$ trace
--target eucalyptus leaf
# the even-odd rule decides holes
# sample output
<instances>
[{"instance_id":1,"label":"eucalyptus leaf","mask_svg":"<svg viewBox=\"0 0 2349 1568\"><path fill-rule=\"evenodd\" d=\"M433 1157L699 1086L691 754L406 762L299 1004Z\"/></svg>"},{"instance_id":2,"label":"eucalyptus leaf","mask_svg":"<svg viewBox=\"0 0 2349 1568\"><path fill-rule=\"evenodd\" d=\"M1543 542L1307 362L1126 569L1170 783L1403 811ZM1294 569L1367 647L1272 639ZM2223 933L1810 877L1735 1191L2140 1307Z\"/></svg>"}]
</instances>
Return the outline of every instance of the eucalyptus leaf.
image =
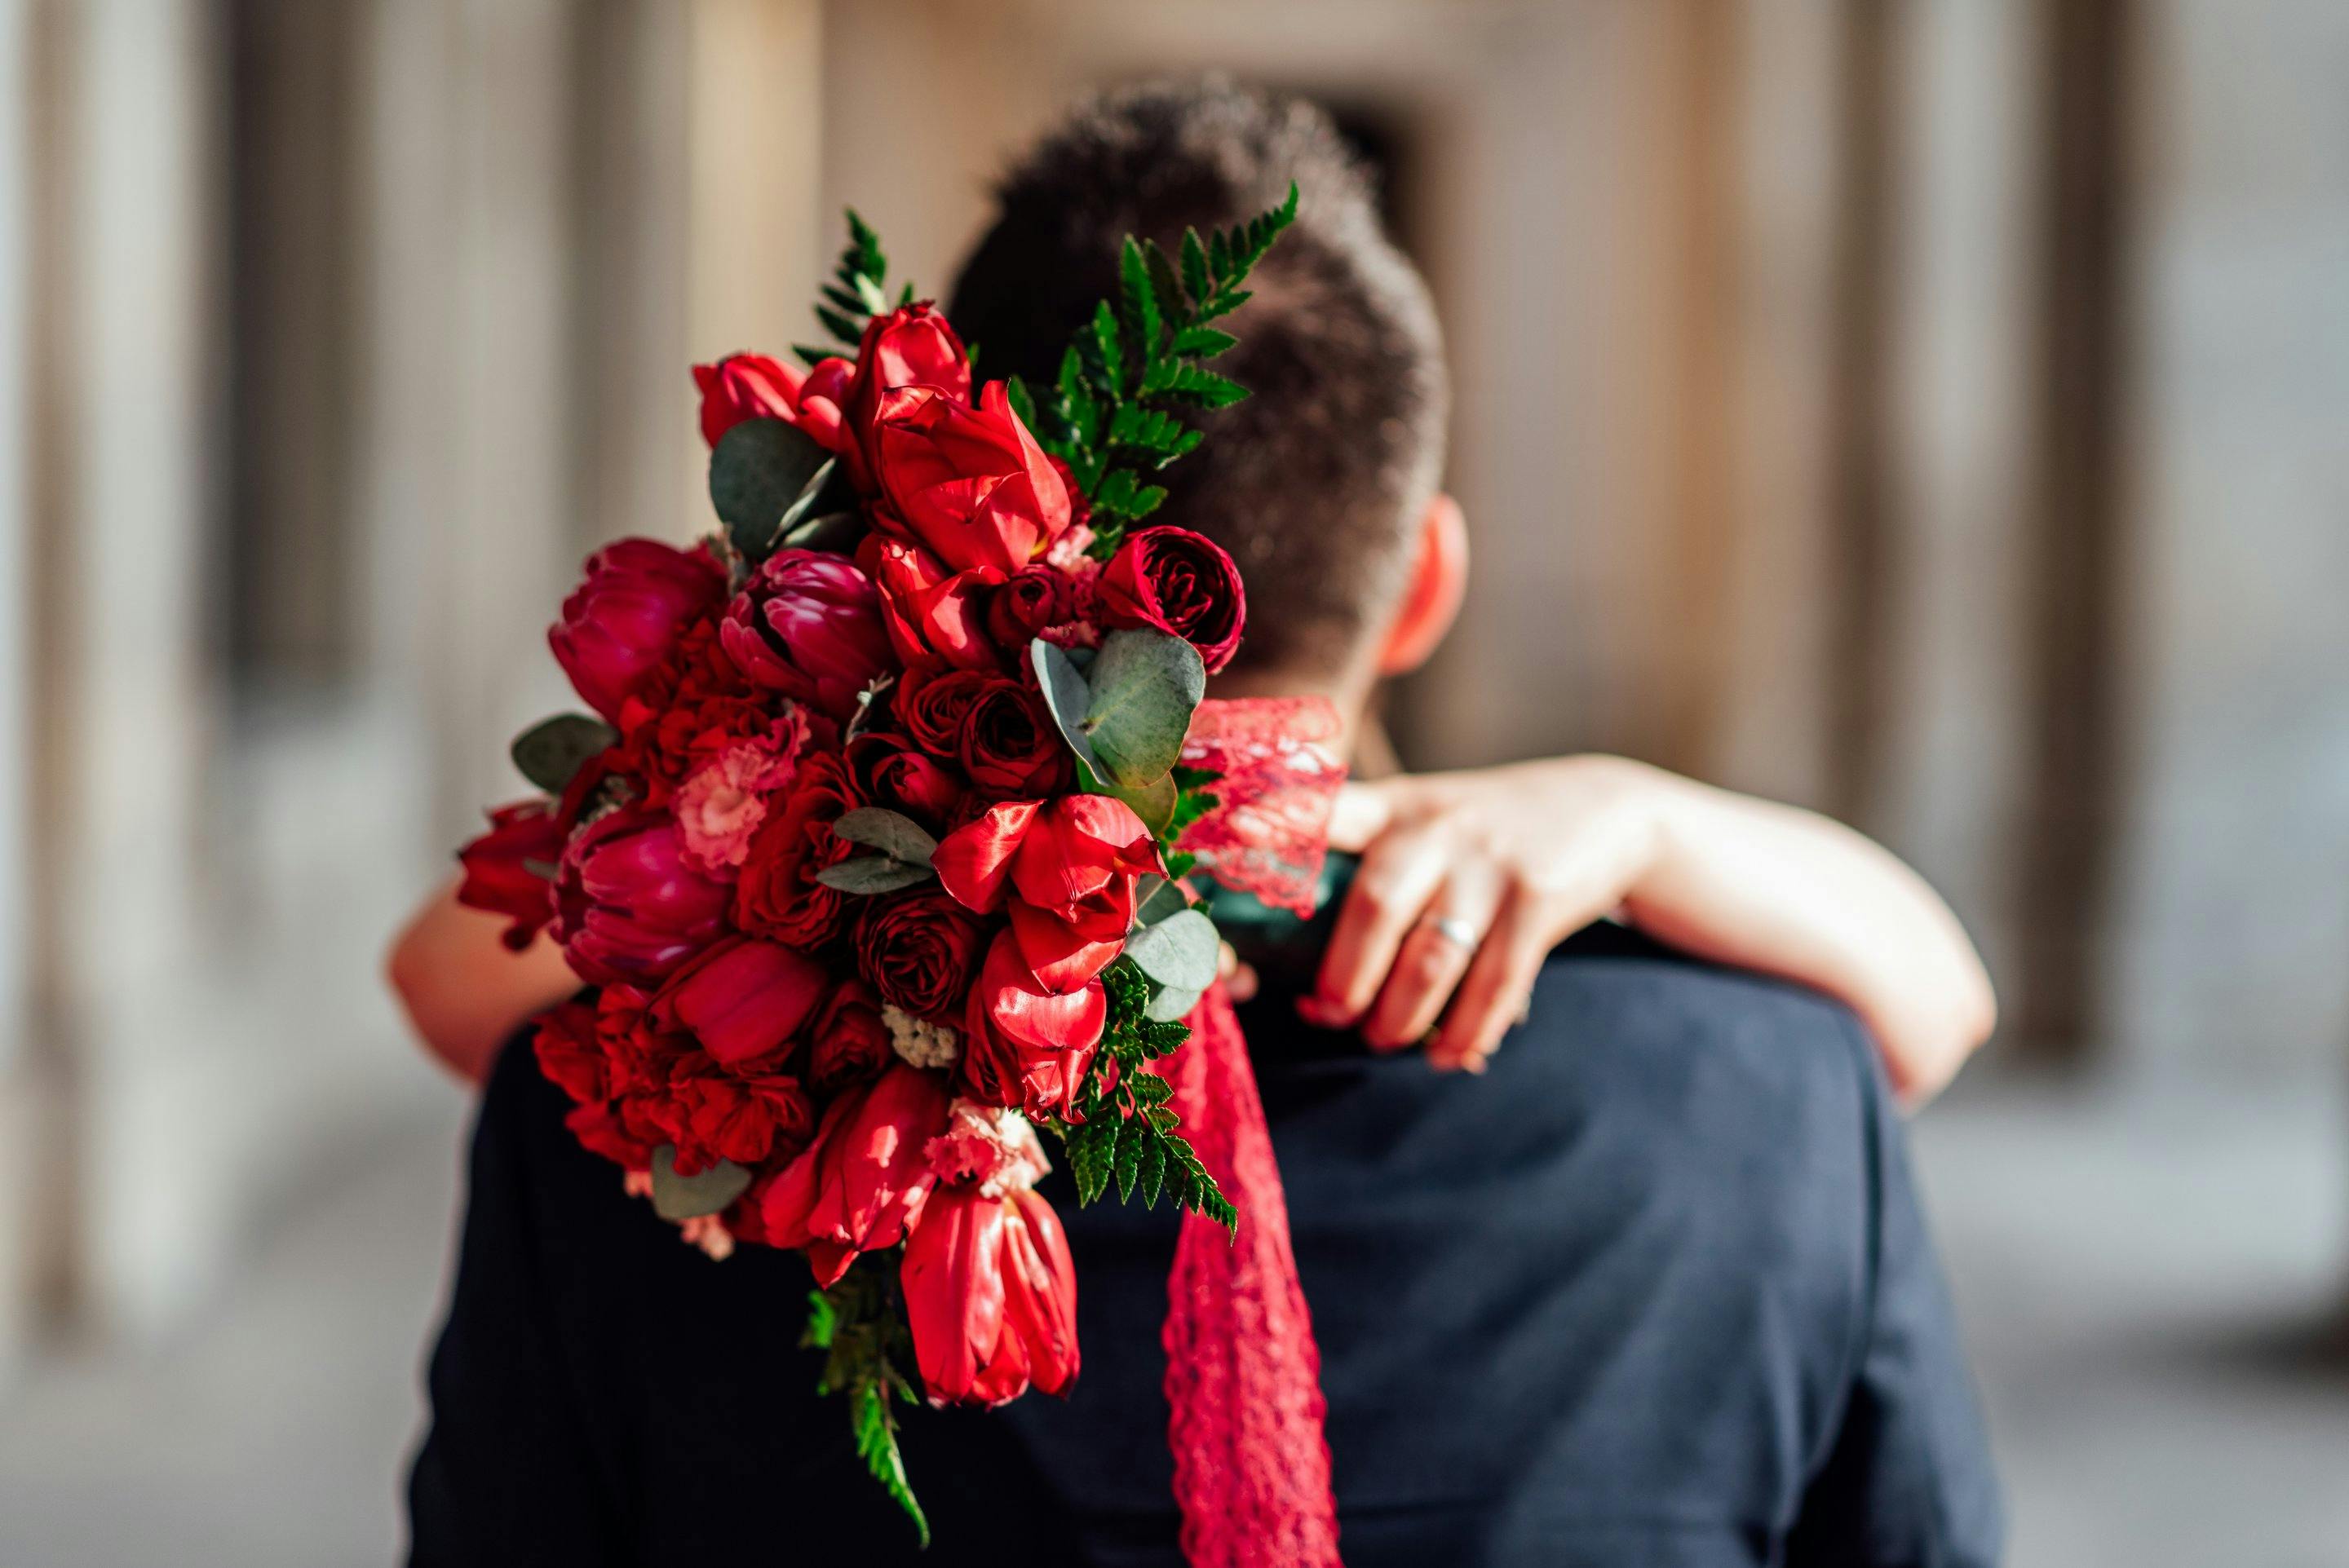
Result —
<instances>
[{"instance_id":1,"label":"eucalyptus leaf","mask_svg":"<svg viewBox=\"0 0 2349 1568\"><path fill-rule=\"evenodd\" d=\"M1189 907L1189 900L1179 886L1161 876L1149 875L1137 883L1135 924L1140 927L1154 924Z\"/></svg>"},{"instance_id":2,"label":"eucalyptus leaf","mask_svg":"<svg viewBox=\"0 0 2349 1568\"><path fill-rule=\"evenodd\" d=\"M864 807L847 811L832 825L838 838L881 851L896 861L912 866L927 867L938 843L936 839L917 823L900 813L882 808Z\"/></svg>"},{"instance_id":3,"label":"eucalyptus leaf","mask_svg":"<svg viewBox=\"0 0 2349 1568\"><path fill-rule=\"evenodd\" d=\"M852 554L865 530L863 514L854 508L823 512L785 529L777 548L794 548L837 554Z\"/></svg>"},{"instance_id":4,"label":"eucalyptus leaf","mask_svg":"<svg viewBox=\"0 0 2349 1568\"><path fill-rule=\"evenodd\" d=\"M1178 805L1178 789L1171 773L1151 784L1136 789L1122 788L1101 779L1081 756L1075 766L1080 789L1082 792L1112 796L1127 803L1154 836L1164 834L1171 824Z\"/></svg>"},{"instance_id":5,"label":"eucalyptus leaf","mask_svg":"<svg viewBox=\"0 0 2349 1568\"><path fill-rule=\"evenodd\" d=\"M1203 994L1203 990L1164 986L1156 987L1144 1009L1144 1016L1155 1022L1177 1022L1184 1018L1198 1003Z\"/></svg>"},{"instance_id":6,"label":"eucalyptus leaf","mask_svg":"<svg viewBox=\"0 0 2349 1568\"><path fill-rule=\"evenodd\" d=\"M873 896L899 891L930 879L934 873L926 864L910 864L886 854L858 857L839 862L818 872L817 880L823 885L854 895Z\"/></svg>"},{"instance_id":7,"label":"eucalyptus leaf","mask_svg":"<svg viewBox=\"0 0 2349 1568\"><path fill-rule=\"evenodd\" d=\"M1166 777L1176 762L1194 711L1204 696L1206 678L1201 656L1185 639L1154 630L1120 630L1107 635L1086 679L1090 694L1081 727L1090 741L1095 772L1112 783L1135 789Z\"/></svg>"},{"instance_id":8,"label":"eucalyptus leaf","mask_svg":"<svg viewBox=\"0 0 2349 1568\"><path fill-rule=\"evenodd\" d=\"M1180 990L1203 990L1216 978L1220 941L1214 923L1201 911L1185 910L1132 934L1125 945L1124 955L1161 985Z\"/></svg>"},{"instance_id":9,"label":"eucalyptus leaf","mask_svg":"<svg viewBox=\"0 0 2349 1568\"><path fill-rule=\"evenodd\" d=\"M561 794L585 762L618 740L617 732L601 720L583 715L561 715L541 721L518 736L511 747L512 761L527 780L552 794Z\"/></svg>"},{"instance_id":10,"label":"eucalyptus leaf","mask_svg":"<svg viewBox=\"0 0 2349 1568\"><path fill-rule=\"evenodd\" d=\"M652 1200L657 1213L672 1222L719 1213L750 1186L752 1172L730 1161L720 1161L695 1175L680 1175L674 1170L675 1148L665 1143L655 1150L651 1160Z\"/></svg>"},{"instance_id":11,"label":"eucalyptus leaf","mask_svg":"<svg viewBox=\"0 0 2349 1568\"><path fill-rule=\"evenodd\" d=\"M1086 675L1073 662L1068 651L1039 636L1031 641L1030 656L1043 700L1065 740L1088 769L1093 768L1094 755L1091 738L1083 725L1083 717L1092 699Z\"/></svg>"},{"instance_id":12,"label":"eucalyptus leaf","mask_svg":"<svg viewBox=\"0 0 2349 1568\"><path fill-rule=\"evenodd\" d=\"M757 418L741 421L727 430L711 450L709 488L714 509L726 524L734 545L745 557L758 561L772 552L785 518L833 458L809 436L779 418Z\"/></svg>"}]
</instances>

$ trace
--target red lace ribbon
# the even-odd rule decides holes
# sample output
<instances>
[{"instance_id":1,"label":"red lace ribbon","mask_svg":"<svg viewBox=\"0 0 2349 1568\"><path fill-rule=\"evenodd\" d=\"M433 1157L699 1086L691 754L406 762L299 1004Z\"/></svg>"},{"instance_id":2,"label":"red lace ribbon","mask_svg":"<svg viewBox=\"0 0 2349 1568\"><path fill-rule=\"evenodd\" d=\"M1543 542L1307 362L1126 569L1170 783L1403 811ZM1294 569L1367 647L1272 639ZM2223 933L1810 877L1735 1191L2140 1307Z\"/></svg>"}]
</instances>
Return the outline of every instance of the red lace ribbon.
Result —
<instances>
[{"instance_id":1,"label":"red lace ribbon","mask_svg":"<svg viewBox=\"0 0 2349 1568\"><path fill-rule=\"evenodd\" d=\"M1225 989L1218 984L1191 1014L1192 1038L1165 1063L1174 1107L1197 1155L1240 1213L1236 1234L1196 1214L1185 1214L1169 1284L1165 1383L1184 1553L1194 1568L1337 1568L1340 1559L1318 1351L1292 1250L1282 1185L1247 1047ZM1309 913L1324 851L1330 809L1343 769L1322 746L1337 734L1337 717L1325 702L1205 703L1195 717L1185 758L1221 772L1218 807L1185 836L1220 881Z\"/></svg>"}]
</instances>

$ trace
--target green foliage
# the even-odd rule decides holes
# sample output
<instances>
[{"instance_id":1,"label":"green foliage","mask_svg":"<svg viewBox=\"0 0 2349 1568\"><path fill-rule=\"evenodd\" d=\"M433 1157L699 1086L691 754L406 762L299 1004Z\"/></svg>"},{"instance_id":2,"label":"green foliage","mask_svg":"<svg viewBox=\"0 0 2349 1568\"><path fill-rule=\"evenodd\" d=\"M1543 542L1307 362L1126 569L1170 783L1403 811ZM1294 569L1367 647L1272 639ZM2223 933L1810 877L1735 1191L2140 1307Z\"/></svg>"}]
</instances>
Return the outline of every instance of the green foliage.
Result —
<instances>
[{"instance_id":1,"label":"green foliage","mask_svg":"<svg viewBox=\"0 0 2349 1568\"><path fill-rule=\"evenodd\" d=\"M831 454L798 428L781 419L762 418L743 420L726 430L711 449L708 486L715 511L727 526L728 540L744 559L754 563L773 552L781 536L798 528L835 489L836 468Z\"/></svg>"},{"instance_id":2,"label":"green foliage","mask_svg":"<svg viewBox=\"0 0 2349 1568\"><path fill-rule=\"evenodd\" d=\"M1154 631L1123 630L1112 633L1083 667L1065 650L1039 637L1031 643L1030 658L1047 707L1076 758L1080 787L1087 792L1112 795L1127 802L1154 833L1164 833L1181 802L1173 773L1193 713L1205 692L1205 673L1195 650L1180 638Z\"/></svg>"},{"instance_id":3,"label":"green foliage","mask_svg":"<svg viewBox=\"0 0 2349 1568\"><path fill-rule=\"evenodd\" d=\"M810 1314L801 1341L802 1347L825 1352L824 1367L818 1384L819 1395L844 1392L857 1449L869 1472L910 1517L925 1548L931 1538L926 1516L911 1490L898 1444L893 1399L915 1404L919 1393L908 1368L916 1364L898 1286L897 1251L863 1255L833 1287L810 1294Z\"/></svg>"},{"instance_id":4,"label":"green foliage","mask_svg":"<svg viewBox=\"0 0 2349 1568\"><path fill-rule=\"evenodd\" d=\"M562 795L580 768L619 739L617 732L603 721L584 715L569 714L548 717L517 736L511 748L512 760L524 778L550 794Z\"/></svg>"},{"instance_id":5,"label":"green foliage","mask_svg":"<svg viewBox=\"0 0 2349 1568\"><path fill-rule=\"evenodd\" d=\"M1122 956L1102 973L1109 1011L1104 1035L1076 1108L1083 1121L1055 1124L1063 1139L1081 1203L1095 1202L1114 1185L1123 1202L1140 1193L1145 1207L1154 1207L1162 1195L1232 1229L1238 1214L1178 1130L1180 1119L1168 1104L1173 1086L1144 1067L1178 1048L1188 1038L1187 1026L1149 1017L1152 982L1130 959ZM1106 1064L1116 1063L1114 1088L1102 1088Z\"/></svg>"},{"instance_id":6,"label":"green foliage","mask_svg":"<svg viewBox=\"0 0 2349 1568\"><path fill-rule=\"evenodd\" d=\"M866 324L871 316L886 314L893 306L886 285L887 263L877 235L853 208L845 210L849 238L836 263L831 280L822 286L814 312L820 323L841 347L795 346L794 352L810 366L825 357L855 356ZM910 303L914 294L911 283L905 284L896 303Z\"/></svg>"},{"instance_id":7,"label":"green foliage","mask_svg":"<svg viewBox=\"0 0 2349 1568\"><path fill-rule=\"evenodd\" d=\"M1247 396L1246 388L1206 366L1237 340L1208 324L1235 311L1251 296L1242 284L1297 213L1298 191L1293 184L1281 206L1203 241L1195 230L1186 230L1174 262L1154 242L1127 238L1122 249L1116 302L1102 301L1064 354L1056 385L1040 403L1025 387L1014 390L1015 407L1025 400L1035 414L1022 413L1048 450L1067 463L1092 506L1092 553L1106 560L1130 525L1151 514L1164 500L1165 490L1143 478L1195 449L1204 436L1185 416L1227 407Z\"/></svg>"},{"instance_id":8,"label":"green foliage","mask_svg":"<svg viewBox=\"0 0 2349 1568\"><path fill-rule=\"evenodd\" d=\"M675 1146L664 1143L656 1149L651 1159L652 1202L657 1214L672 1222L721 1212L748 1189L753 1176L749 1170L723 1159L690 1177L678 1174L674 1168Z\"/></svg>"}]
</instances>

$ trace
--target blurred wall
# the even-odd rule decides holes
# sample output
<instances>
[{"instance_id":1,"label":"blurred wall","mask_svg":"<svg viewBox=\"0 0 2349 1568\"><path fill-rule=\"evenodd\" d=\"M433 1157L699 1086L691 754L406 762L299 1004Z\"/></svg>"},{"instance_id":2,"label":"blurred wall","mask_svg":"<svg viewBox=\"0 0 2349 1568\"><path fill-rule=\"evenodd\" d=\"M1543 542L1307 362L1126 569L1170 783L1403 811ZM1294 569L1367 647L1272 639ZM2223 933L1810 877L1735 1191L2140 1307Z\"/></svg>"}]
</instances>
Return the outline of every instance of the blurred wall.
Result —
<instances>
[{"instance_id":1,"label":"blurred wall","mask_svg":"<svg viewBox=\"0 0 2349 1568\"><path fill-rule=\"evenodd\" d=\"M688 536L703 517L687 365L795 339L845 200L876 222L902 273L942 289L1006 152L1086 83L1211 65L1323 97L1388 171L1393 224L1439 294L1460 388L1450 478L1478 531L1473 600L1454 644L1391 703L1408 757L1433 765L1599 747L1845 813L1923 865L1982 935L2007 992L2013 1056L2082 1070L2336 1072L2349 1026L2349 688L2343 686L2349 413L2349 192L2340 159L2349 15L2319 0L1302 0L1133 6L1080 0L0 0L0 714L21 740L1 765L0 1345L37 1319L160 1332L202 1295L255 1220L383 1119L435 1094L374 978L382 942L485 803L514 793L504 739L563 696L540 630L585 547L626 531Z\"/></svg>"}]
</instances>

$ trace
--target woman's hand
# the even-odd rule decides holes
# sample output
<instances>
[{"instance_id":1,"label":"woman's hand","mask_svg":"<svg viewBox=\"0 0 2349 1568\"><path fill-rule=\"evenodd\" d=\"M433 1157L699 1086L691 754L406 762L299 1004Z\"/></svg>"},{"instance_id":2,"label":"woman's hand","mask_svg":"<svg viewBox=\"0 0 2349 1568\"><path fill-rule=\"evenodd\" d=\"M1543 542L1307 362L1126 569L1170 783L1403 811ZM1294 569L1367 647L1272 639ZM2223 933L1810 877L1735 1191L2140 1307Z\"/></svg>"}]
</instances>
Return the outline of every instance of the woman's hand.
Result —
<instances>
[{"instance_id":1,"label":"woman's hand","mask_svg":"<svg viewBox=\"0 0 2349 1568\"><path fill-rule=\"evenodd\" d=\"M1581 757L1347 786L1339 801L1331 842L1363 856L1324 959L1317 995L1299 1005L1310 1023L1359 1027L1374 1048L1394 1049L1424 1039L1437 1066L1477 1070L1525 1009L1547 953L1568 934L1611 913L1694 954L1797 980L1845 1000L1874 1031L1896 1088L1912 1104L1938 1091L1991 1030L1995 1005L1979 958L1949 909L1912 871L1865 837L1816 814L1719 791L1621 758Z\"/></svg>"}]
</instances>

